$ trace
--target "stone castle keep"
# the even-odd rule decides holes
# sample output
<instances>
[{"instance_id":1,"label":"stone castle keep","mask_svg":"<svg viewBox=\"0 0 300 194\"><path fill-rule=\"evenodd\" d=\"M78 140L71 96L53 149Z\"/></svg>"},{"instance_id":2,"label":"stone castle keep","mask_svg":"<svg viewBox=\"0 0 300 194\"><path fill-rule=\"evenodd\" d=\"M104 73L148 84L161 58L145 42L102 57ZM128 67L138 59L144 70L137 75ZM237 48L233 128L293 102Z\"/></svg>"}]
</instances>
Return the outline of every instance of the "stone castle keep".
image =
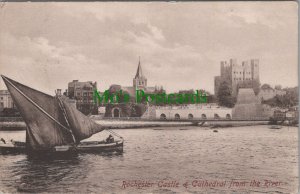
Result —
<instances>
[{"instance_id":1,"label":"stone castle keep","mask_svg":"<svg viewBox=\"0 0 300 194\"><path fill-rule=\"evenodd\" d=\"M221 71L220 76L216 76L214 81L215 81L214 93L217 96L220 84L225 81L226 82L231 86L232 91L232 95L236 97L238 92L238 88L253 88L255 81L258 85L260 83L259 74L259 60L257 59L252 59L248 61L243 61L241 65L238 64L236 59L230 59L229 62L225 61L221 61Z\"/></svg>"}]
</instances>

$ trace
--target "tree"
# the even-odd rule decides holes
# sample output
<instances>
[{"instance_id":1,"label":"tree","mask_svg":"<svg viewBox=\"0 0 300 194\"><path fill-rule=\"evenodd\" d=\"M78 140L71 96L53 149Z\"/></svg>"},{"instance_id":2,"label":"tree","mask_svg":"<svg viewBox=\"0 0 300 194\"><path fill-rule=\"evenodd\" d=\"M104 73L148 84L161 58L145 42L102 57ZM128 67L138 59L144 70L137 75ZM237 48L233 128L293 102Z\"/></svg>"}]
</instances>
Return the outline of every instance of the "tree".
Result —
<instances>
[{"instance_id":1,"label":"tree","mask_svg":"<svg viewBox=\"0 0 300 194\"><path fill-rule=\"evenodd\" d=\"M5 108L1 111L3 112L0 112L0 115L5 117L9 117L20 116L20 115L19 111L15 108Z\"/></svg>"},{"instance_id":2,"label":"tree","mask_svg":"<svg viewBox=\"0 0 300 194\"><path fill-rule=\"evenodd\" d=\"M261 87L261 89L272 89L272 87L268 84L263 84Z\"/></svg>"},{"instance_id":3,"label":"tree","mask_svg":"<svg viewBox=\"0 0 300 194\"><path fill-rule=\"evenodd\" d=\"M252 82L252 87L254 91L255 95L259 95L258 94L260 91L260 83L258 81L254 80Z\"/></svg>"},{"instance_id":4,"label":"tree","mask_svg":"<svg viewBox=\"0 0 300 194\"><path fill-rule=\"evenodd\" d=\"M297 90L290 90L286 89L287 93L284 95L277 95L270 99L262 101L263 104L267 104L273 107L277 107L288 108L294 106L296 106L298 103L298 94Z\"/></svg>"},{"instance_id":5,"label":"tree","mask_svg":"<svg viewBox=\"0 0 300 194\"><path fill-rule=\"evenodd\" d=\"M234 106L234 98L232 96L232 90L230 86L227 82L226 83L225 81L221 83L219 88L217 97L218 101L218 104L221 106L229 107L230 108Z\"/></svg>"},{"instance_id":6,"label":"tree","mask_svg":"<svg viewBox=\"0 0 300 194\"><path fill-rule=\"evenodd\" d=\"M277 90L281 90L282 88L282 86L280 85L275 85L275 89Z\"/></svg>"}]
</instances>

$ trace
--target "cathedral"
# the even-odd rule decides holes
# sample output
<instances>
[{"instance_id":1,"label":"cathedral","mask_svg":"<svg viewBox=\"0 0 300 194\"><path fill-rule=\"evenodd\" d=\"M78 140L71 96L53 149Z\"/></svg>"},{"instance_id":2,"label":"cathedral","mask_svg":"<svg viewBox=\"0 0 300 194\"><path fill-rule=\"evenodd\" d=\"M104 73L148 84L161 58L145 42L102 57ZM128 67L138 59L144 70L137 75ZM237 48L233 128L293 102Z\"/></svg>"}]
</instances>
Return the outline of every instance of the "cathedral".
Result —
<instances>
[{"instance_id":1,"label":"cathedral","mask_svg":"<svg viewBox=\"0 0 300 194\"><path fill-rule=\"evenodd\" d=\"M154 86L156 87L151 87L147 86L147 79L143 73L140 58L139 60L137 70L135 75L133 79L133 86L121 86L122 91L123 91L127 92L130 96L135 98L136 92L136 90L142 90L146 93L154 93L163 89L160 87Z\"/></svg>"},{"instance_id":2,"label":"cathedral","mask_svg":"<svg viewBox=\"0 0 300 194\"><path fill-rule=\"evenodd\" d=\"M145 109L146 109L144 104L136 104L136 98L135 100L136 94L136 90L142 90L146 93L154 93L161 92L163 91L162 87L151 87L147 86L147 79L143 73L142 69L141 60L139 59L137 70L133 79L133 85L131 86L111 85L109 89L110 92L113 93L117 92L121 90L125 93L129 94L131 103L123 104L124 103L114 104L108 104L106 107L106 111L105 116L108 117L138 117L142 115L145 111Z\"/></svg>"}]
</instances>

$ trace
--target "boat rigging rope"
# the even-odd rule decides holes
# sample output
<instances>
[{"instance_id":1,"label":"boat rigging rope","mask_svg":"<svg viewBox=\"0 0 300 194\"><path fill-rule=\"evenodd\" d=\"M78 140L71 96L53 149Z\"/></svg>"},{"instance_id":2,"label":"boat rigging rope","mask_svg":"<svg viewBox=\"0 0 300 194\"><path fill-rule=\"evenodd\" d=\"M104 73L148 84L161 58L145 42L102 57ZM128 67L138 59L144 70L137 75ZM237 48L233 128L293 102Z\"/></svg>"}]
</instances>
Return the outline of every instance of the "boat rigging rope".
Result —
<instances>
[{"instance_id":1,"label":"boat rigging rope","mask_svg":"<svg viewBox=\"0 0 300 194\"><path fill-rule=\"evenodd\" d=\"M105 130L118 137L122 139L124 138L117 133L110 129L105 129Z\"/></svg>"},{"instance_id":2,"label":"boat rigging rope","mask_svg":"<svg viewBox=\"0 0 300 194\"><path fill-rule=\"evenodd\" d=\"M56 97L58 101L58 103L63 112L64 117L69 129L69 131L72 137L74 143L76 143L76 140L72 130L71 129L68 119L68 117L64 106L61 100L57 94L56 93Z\"/></svg>"}]
</instances>

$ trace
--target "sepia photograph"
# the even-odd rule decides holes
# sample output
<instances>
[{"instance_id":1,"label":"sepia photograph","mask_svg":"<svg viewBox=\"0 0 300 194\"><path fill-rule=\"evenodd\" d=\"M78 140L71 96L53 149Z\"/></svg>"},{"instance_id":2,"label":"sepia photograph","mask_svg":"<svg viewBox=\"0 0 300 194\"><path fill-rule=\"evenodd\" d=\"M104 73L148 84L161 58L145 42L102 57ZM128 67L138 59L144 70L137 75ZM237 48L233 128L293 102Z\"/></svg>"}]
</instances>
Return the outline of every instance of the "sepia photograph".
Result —
<instances>
[{"instance_id":1,"label":"sepia photograph","mask_svg":"<svg viewBox=\"0 0 300 194\"><path fill-rule=\"evenodd\" d=\"M294 1L241 1L137 2L7 2L0 1L0 193L166 193L274 193L299 194L299 175L298 124L299 120L298 59L298 3Z\"/></svg>"}]
</instances>

